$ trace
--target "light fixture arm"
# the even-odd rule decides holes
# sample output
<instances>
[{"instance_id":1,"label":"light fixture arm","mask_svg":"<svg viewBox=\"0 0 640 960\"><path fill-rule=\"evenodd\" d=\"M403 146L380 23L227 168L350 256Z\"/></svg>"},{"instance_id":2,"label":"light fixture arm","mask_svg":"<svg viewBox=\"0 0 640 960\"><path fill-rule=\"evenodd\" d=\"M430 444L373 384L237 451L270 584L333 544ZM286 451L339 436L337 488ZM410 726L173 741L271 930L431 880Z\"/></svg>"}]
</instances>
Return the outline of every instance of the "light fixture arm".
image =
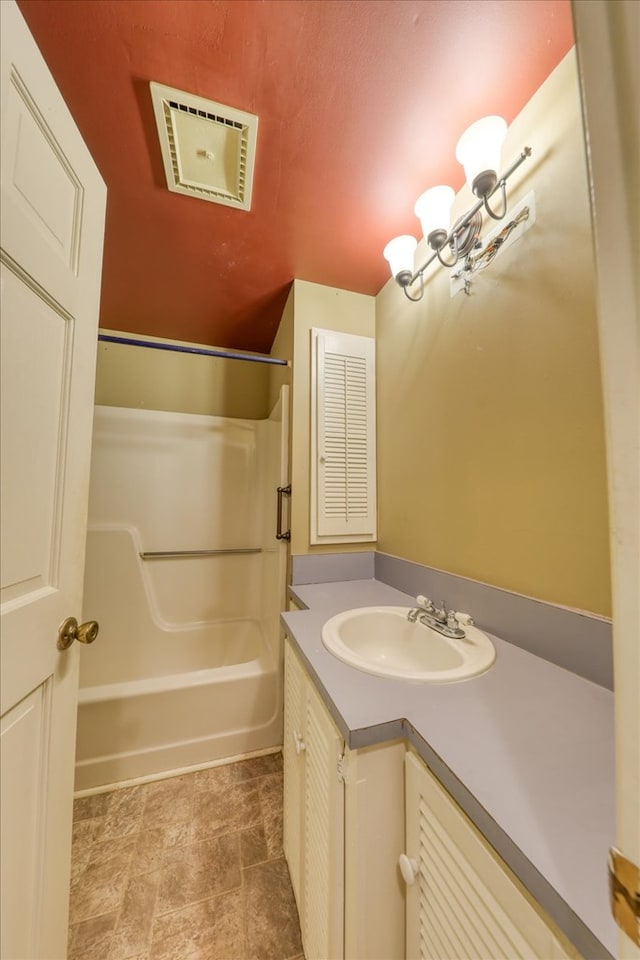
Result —
<instances>
[{"instance_id":1,"label":"light fixture arm","mask_svg":"<svg viewBox=\"0 0 640 960\"><path fill-rule=\"evenodd\" d=\"M448 268L452 268L457 262L459 258L458 255L458 236L456 231L454 230L450 240L453 258L452 262L448 262L444 260L441 254L441 250L443 250L447 243L447 241L440 247L436 249L436 254L437 258L442 265Z\"/></svg>"},{"instance_id":2,"label":"light fixture arm","mask_svg":"<svg viewBox=\"0 0 640 960\"><path fill-rule=\"evenodd\" d=\"M532 153L531 148L527 146L502 175L498 179L493 189L484 197L479 199L456 223L440 248L453 243L457 252L457 238L460 232L471 224L472 220L484 207L493 219L502 219L505 215L507 210L506 195L506 182L515 171ZM418 268L407 282L402 285L406 297L415 302L421 300L424 292L424 272L436 258L446 266L453 266L445 263L440 256L440 250L432 253L422 265ZM487 202L498 189L502 192L503 202L503 213L499 215L494 213L490 208ZM420 293L416 296L411 296L408 292L408 288L420 278Z\"/></svg>"},{"instance_id":3,"label":"light fixture arm","mask_svg":"<svg viewBox=\"0 0 640 960\"><path fill-rule=\"evenodd\" d=\"M408 300L414 302L418 302L423 298L424 292L424 274L419 272L418 274L420 281L420 287L418 295L412 296L408 291L408 287L415 279L410 280L407 284L403 285L403 291ZM435 258L436 254L434 254L431 260Z\"/></svg>"},{"instance_id":4,"label":"light fixture arm","mask_svg":"<svg viewBox=\"0 0 640 960\"><path fill-rule=\"evenodd\" d=\"M484 204L484 208L491 218L497 220L503 219L507 212L506 181L504 176L497 184L495 189L488 195L483 198ZM491 208L488 202L489 196L493 195L498 188L501 188L502 198L502 213L495 213Z\"/></svg>"}]
</instances>

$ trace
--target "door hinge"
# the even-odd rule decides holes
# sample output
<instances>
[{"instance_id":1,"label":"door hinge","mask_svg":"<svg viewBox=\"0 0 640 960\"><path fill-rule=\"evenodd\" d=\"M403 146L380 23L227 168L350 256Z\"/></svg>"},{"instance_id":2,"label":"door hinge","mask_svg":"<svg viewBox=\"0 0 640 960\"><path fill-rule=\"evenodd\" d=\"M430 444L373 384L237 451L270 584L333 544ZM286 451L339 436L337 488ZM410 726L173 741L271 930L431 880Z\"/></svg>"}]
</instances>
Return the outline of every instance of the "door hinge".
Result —
<instances>
[{"instance_id":1,"label":"door hinge","mask_svg":"<svg viewBox=\"0 0 640 960\"><path fill-rule=\"evenodd\" d=\"M618 925L636 945L640 946L640 868L622 855L620 851L615 848L610 848L608 869L609 877L610 904L613 917Z\"/></svg>"},{"instance_id":2,"label":"door hinge","mask_svg":"<svg viewBox=\"0 0 640 960\"><path fill-rule=\"evenodd\" d=\"M346 783L347 777L347 769L348 765L347 761L346 750L342 750L344 751L338 755L337 762L337 770L338 778L339 782Z\"/></svg>"}]
</instances>

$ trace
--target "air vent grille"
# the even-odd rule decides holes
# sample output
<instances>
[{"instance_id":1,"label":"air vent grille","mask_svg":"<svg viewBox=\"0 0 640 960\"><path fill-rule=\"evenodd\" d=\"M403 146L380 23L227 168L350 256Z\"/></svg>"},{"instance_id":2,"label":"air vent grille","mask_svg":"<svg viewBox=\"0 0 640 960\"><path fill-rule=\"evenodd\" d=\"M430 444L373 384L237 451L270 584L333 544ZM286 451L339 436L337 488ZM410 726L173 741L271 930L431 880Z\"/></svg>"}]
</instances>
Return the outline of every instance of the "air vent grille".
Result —
<instances>
[{"instance_id":1,"label":"air vent grille","mask_svg":"<svg viewBox=\"0 0 640 960\"><path fill-rule=\"evenodd\" d=\"M170 190L245 210L250 210L258 118L254 115L151 82L150 86L168 186Z\"/></svg>"}]
</instances>

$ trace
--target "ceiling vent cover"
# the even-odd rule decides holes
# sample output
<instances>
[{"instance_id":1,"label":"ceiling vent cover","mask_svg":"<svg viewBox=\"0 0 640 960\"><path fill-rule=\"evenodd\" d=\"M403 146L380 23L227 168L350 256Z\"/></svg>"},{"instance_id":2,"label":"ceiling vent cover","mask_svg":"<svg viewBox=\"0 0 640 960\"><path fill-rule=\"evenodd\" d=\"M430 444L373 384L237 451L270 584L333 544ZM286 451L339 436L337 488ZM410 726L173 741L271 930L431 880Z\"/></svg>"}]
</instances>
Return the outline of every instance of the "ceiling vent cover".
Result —
<instances>
[{"instance_id":1,"label":"ceiling vent cover","mask_svg":"<svg viewBox=\"0 0 640 960\"><path fill-rule=\"evenodd\" d=\"M244 210L251 209L252 182L258 121L257 116L156 83L151 81L150 87L168 186L169 190Z\"/></svg>"}]
</instances>

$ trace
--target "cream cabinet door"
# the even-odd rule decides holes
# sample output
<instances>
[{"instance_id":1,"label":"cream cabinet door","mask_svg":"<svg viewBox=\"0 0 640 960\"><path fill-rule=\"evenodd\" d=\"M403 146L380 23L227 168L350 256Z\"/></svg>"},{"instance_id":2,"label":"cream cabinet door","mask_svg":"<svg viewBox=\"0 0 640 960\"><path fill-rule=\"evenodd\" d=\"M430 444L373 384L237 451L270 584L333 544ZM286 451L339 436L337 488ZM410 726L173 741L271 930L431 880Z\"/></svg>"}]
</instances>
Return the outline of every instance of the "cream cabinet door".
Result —
<instances>
[{"instance_id":1,"label":"cream cabinet door","mask_svg":"<svg viewBox=\"0 0 640 960\"><path fill-rule=\"evenodd\" d=\"M344 742L320 697L287 640L285 644L284 813L284 847L298 906L305 960L341 960L344 954L344 785L338 770L338 761L344 750Z\"/></svg>"},{"instance_id":2,"label":"cream cabinet door","mask_svg":"<svg viewBox=\"0 0 640 960\"><path fill-rule=\"evenodd\" d=\"M304 723L304 700L306 677L288 641L285 643L284 718L283 751L284 779L284 820L283 843L294 893L300 915L302 910L302 849L304 824L303 813L305 743L303 735Z\"/></svg>"},{"instance_id":3,"label":"cream cabinet door","mask_svg":"<svg viewBox=\"0 0 640 960\"><path fill-rule=\"evenodd\" d=\"M58 627L67 616L81 617L83 573L99 296L106 189L14 1L1 2L1 175L2 236L1 323L2 450L0 460L2 501L1 668L1 798L2 890L1 955L6 960L66 957L77 690L77 644L62 653L57 648Z\"/></svg>"},{"instance_id":4,"label":"cream cabinet door","mask_svg":"<svg viewBox=\"0 0 640 960\"><path fill-rule=\"evenodd\" d=\"M302 936L306 960L340 960L344 953L343 935L344 927L344 786L338 772L338 760L344 749L344 742L314 687L308 682L307 688L305 719L304 834Z\"/></svg>"},{"instance_id":5,"label":"cream cabinet door","mask_svg":"<svg viewBox=\"0 0 640 960\"><path fill-rule=\"evenodd\" d=\"M405 759L406 841L407 870L413 869L414 882L407 885L407 960L533 960L548 960L576 955L564 951L548 925L523 892L506 867L423 763L409 752Z\"/></svg>"}]
</instances>

